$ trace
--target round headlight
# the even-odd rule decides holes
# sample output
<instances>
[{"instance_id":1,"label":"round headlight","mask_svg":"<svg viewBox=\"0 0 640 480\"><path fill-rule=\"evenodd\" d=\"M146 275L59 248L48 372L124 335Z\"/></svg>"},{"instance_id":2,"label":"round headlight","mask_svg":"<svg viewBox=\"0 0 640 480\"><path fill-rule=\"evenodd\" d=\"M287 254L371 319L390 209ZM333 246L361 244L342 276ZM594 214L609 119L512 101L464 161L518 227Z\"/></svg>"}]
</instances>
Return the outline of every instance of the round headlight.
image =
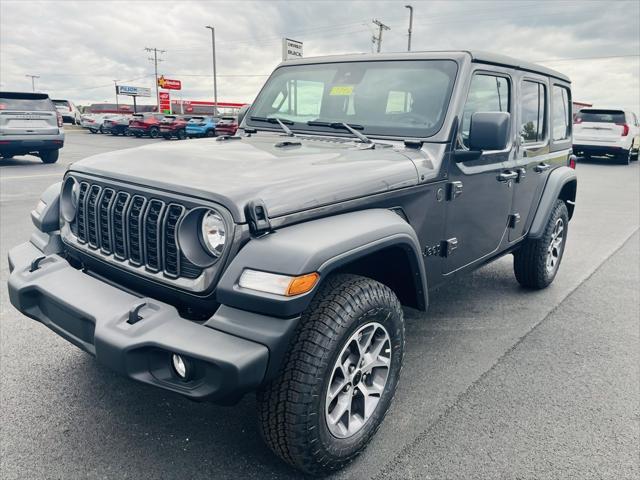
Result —
<instances>
[{"instance_id":1,"label":"round headlight","mask_svg":"<svg viewBox=\"0 0 640 480\"><path fill-rule=\"evenodd\" d=\"M64 182L60 199L60 212L63 219L67 222L72 222L75 217L79 201L80 183L76 181L73 177L68 177Z\"/></svg>"},{"instance_id":2,"label":"round headlight","mask_svg":"<svg viewBox=\"0 0 640 480\"><path fill-rule=\"evenodd\" d=\"M208 210L203 216L201 224L201 232L204 245L213 256L218 257L222 254L226 239L226 228L225 223L221 215L216 210Z\"/></svg>"}]
</instances>

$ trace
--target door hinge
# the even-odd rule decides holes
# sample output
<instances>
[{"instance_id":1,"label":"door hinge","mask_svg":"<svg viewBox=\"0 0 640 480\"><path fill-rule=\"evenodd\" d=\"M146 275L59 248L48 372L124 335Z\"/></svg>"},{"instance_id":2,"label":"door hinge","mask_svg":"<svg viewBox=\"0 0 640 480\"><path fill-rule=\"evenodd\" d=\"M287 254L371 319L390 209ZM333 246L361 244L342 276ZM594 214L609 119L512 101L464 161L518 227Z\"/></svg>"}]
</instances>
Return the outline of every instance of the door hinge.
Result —
<instances>
[{"instance_id":1,"label":"door hinge","mask_svg":"<svg viewBox=\"0 0 640 480\"><path fill-rule=\"evenodd\" d=\"M462 195L463 189L463 183L460 181L456 181L447 183L447 200L451 201L458 197Z\"/></svg>"},{"instance_id":2,"label":"door hinge","mask_svg":"<svg viewBox=\"0 0 640 480\"><path fill-rule=\"evenodd\" d=\"M509 215L508 224L509 228L514 229L520 221L521 217L519 213L517 213Z\"/></svg>"},{"instance_id":3,"label":"door hinge","mask_svg":"<svg viewBox=\"0 0 640 480\"><path fill-rule=\"evenodd\" d=\"M521 167L517 169L516 169L518 176L516 180L517 183L521 183L522 181L526 176L527 171L526 168L522 167Z\"/></svg>"},{"instance_id":4,"label":"door hinge","mask_svg":"<svg viewBox=\"0 0 640 480\"><path fill-rule=\"evenodd\" d=\"M450 239L442 241L441 246L440 253L441 251L441 256L446 257L450 257L455 251L458 247L458 239L454 237Z\"/></svg>"}]
</instances>

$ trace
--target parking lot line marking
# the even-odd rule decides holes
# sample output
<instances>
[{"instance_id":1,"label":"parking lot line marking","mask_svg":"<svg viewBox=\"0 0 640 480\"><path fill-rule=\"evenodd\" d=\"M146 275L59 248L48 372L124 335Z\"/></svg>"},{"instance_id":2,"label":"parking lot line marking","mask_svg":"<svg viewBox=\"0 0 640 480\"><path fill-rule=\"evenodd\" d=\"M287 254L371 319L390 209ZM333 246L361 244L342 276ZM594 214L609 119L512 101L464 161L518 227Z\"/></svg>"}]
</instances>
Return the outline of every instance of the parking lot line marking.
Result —
<instances>
[{"instance_id":1,"label":"parking lot line marking","mask_svg":"<svg viewBox=\"0 0 640 480\"><path fill-rule=\"evenodd\" d=\"M12 176L8 177L2 176L0 174L0 180L7 180L26 179L30 178L49 177L55 176L62 177L64 174L64 172L58 172L60 173L46 174L34 175Z\"/></svg>"}]
</instances>

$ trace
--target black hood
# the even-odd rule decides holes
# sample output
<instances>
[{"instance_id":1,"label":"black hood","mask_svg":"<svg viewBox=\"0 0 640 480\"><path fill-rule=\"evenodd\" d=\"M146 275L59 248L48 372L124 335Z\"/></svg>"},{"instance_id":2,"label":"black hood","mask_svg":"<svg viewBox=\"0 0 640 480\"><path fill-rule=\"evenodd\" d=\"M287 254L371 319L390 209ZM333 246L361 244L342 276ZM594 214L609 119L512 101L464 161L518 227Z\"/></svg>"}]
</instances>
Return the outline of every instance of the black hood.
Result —
<instances>
[{"instance_id":1,"label":"black hood","mask_svg":"<svg viewBox=\"0 0 640 480\"><path fill-rule=\"evenodd\" d=\"M249 137L222 141L207 139L156 143L137 148L116 151L93 156L72 165L71 170L207 199L220 203L230 211L237 222L244 222L244 207L249 201L260 199L264 201L271 218L355 198L414 185L418 182L416 167L412 161L393 147L369 149L355 142L312 140L286 137L262 133ZM277 147L276 143L284 141L300 141L301 145Z\"/></svg>"}]
</instances>

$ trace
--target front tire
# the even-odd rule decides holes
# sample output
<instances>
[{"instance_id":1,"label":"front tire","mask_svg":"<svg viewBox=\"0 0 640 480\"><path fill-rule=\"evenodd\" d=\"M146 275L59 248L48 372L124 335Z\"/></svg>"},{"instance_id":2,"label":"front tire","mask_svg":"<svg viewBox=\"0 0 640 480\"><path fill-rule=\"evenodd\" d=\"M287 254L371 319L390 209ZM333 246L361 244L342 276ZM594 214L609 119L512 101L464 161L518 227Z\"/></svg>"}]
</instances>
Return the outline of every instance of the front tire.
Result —
<instances>
[{"instance_id":1,"label":"front tire","mask_svg":"<svg viewBox=\"0 0 640 480\"><path fill-rule=\"evenodd\" d=\"M149 131L149 136L154 139L158 137L160 133L160 130L156 127L151 127Z\"/></svg>"},{"instance_id":2,"label":"front tire","mask_svg":"<svg viewBox=\"0 0 640 480\"><path fill-rule=\"evenodd\" d=\"M342 468L364 449L381 424L392 401L400 375L404 348L404 323L402 310L398 299L388 287L368 278L352 275L337 275L327 279L321 287L309 307L303 314L279 375L258 393L258 413L261 433L268 446L287 463L310 474L318 474Z\"/></svg>"},{"instance_id":3,"label":"front tire","mask_svg":"<svg viewBox=\"0 0 640 480\"><path fill-rule=\"evenodd\" d=\"M569 219L568 212L565 202L557 199L542 236L538 239L527 239L519 249L514 252L514 270L517 281L524 287L534 289L544 289L553 282L560 265L566 244Z\"/></svg>"},{"instance_id":4,"label":"front tire","mask_svg":"<svg viewBox=\"0 0 640 480\"><path fill-rule=\"evenodd\" d=\"M46 164L51 164L56 163L59 157L59 150L50 150L48 151L42 151L38 152L39 157L40 157L42 162Z\"/></svg>"}]
</instances>

